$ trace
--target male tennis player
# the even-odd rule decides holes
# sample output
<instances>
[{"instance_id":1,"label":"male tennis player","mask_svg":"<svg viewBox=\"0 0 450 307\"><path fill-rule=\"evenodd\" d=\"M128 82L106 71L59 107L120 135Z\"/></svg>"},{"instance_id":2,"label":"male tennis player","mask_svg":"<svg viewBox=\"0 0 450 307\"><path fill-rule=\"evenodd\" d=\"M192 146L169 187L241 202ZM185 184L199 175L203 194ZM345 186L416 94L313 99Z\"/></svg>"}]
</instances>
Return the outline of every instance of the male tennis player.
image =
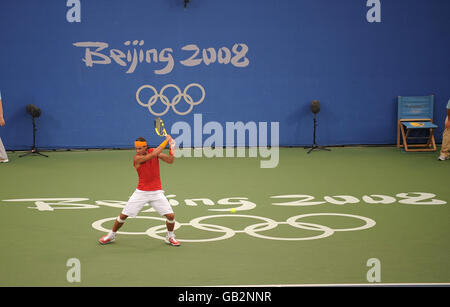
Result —
<instances>
[{"instance_id":1,"label":"male tennis player","mask_svg":"<svg viewBox=\"0 0 450 307\"><path fill-rule=\"evenodd\" d=\"M165 141L160 144L157 148L148 148L147 144L145 139L141 137L137 138L134 145L135 147L136 155L134 156L133 165L137 172L139 180L137 188L128 201L122 212L117 218L112 229L107 235L103 236L99 239L99 244L107 244L114 241L118 230L124 223L127 217L136 217L146 203L148 203L162 216L166 216L166 225L168 232L165 241L168 245L179 246L180 244L176 239L174 234L175 218L174 213L162 189L160 176L159 159L171 165L174 161L174 152L175 142L168 134ZM170 146L169 155L161 153L169 141Z\"/></svg>"}]
</instances>

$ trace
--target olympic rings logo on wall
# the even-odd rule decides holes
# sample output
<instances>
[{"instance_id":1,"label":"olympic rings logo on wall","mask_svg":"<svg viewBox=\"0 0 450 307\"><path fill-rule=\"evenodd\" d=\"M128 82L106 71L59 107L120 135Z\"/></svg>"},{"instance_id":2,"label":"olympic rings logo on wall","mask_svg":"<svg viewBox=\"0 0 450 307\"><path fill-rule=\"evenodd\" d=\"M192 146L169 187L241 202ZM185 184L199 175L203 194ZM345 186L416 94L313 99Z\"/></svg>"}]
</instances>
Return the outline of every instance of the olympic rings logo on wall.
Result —
<instances>
[{"instance_id":1,"label":"olympic rings logo on wall","mask_svg":"<svg viewBox=\"0 0 450 307\"><path fill-rule=\"evenodd\" d=\"M136 99L139 104L144 107L148 108L149 112L155 116L163 116L168 112L170 108L178 115L187 115L193 110L194 106L198 105L202 103L205 97L205 90L200 84L196 83L192 83L187 85L183 91L177 86L173 84L168 84L161 88L159 92L151 85L144 85L139 88L136 93ZM196 101L187 93L190 88L195 87L200 88L201 94L201 98ZM150 89L154 94L149 98L148 98L146 103L142 102L141 97L141 92L145 89ZM176 105L180 102L182 98L189 106L186 111L180 111L176 109ZM165 94L164 96L164 91L169 88L174 88L178 93L170 100ZM166 108L161 112L157 112L151 108L160 100Z\"/></svg>"},{"instance_id":2,"label":"olympic rings logo on wall","mask_svg":"<svg viewBox=\"0 0 450 307\"><path fill-rule=\"evenodd\" d=\"M181 238L177 235L177 240L181 242L190 242L197 243L224 240L232 237L239 233L244 233L251 236L263 239L289 241L300 241L321 239L331 236L336 232L357 231L372 228L377 223L369 218L357 215L334 213L309 213L290 217L284 222L278 222L266 217L250 215L242 215L228 214L204 216L195 218L188 223L175 222L175 231L181 227L186 227L190 226L197 229L214 233L220 233L216 237L204 239L193 239ZM345 217L362 220L365 225L351 228L333 228L323 225L313 223L301 222L300 219L315 216L336 216ZM308 237L277 237L265 235L261 233L275 228L279 225L289 225L295 228L312 231L319 232L319 234ZM250 225L240 230L236 230L220 225L208 223L202 221L213 218L247 218L261 220L262 222ZM153 226L142 232L130 232L118 231L118 234L131 235L146 235L156 239L165 240L166 226L164 223L161 225ZM106 222L115 220L116 216L96 221L91 225L95 229L107 233L110 231L102 226ZM164 222L166 218L147 216L137 216L136 219L150 219Z\"/></svg>"}]
</instances>

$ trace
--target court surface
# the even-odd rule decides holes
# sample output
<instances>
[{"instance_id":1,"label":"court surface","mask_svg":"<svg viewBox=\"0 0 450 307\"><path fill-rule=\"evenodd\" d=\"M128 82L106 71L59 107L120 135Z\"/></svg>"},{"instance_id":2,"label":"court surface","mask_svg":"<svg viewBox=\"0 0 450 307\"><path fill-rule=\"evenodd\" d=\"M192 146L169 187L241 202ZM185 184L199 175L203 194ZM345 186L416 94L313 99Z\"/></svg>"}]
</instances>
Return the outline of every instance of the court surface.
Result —
<instances>
[{"instance_id":1,"label":"court surface","mask_svg":"<svg viewBox=\"0 0 450 307\"><path fill-rule=\"evenodd\" d=\"M309 155L304 148L280 148L278 167L270 169L259 168L262 158L178 158L172 166L160 162L163 188L174 209L178 228L175 232L182 245L178 247L167 246L161 238L165 235L164 221L147 206L138 217L127 221L114 243L102 246L96 241L110 228L137 184L137 175L132 166L133 150L48 151L49 158L34 156L19 158L19 152L9 153L10 163L0 165L0 247L0 286L200 286L233 285L320 285L385 283L390 284L450 284L450 186L449 181L450 161L437 162L438 153L406 153L394 147L333 147L331 152L315 151ZM234 214L230 208L238 208Z\"/></svg>"}]
</instances>

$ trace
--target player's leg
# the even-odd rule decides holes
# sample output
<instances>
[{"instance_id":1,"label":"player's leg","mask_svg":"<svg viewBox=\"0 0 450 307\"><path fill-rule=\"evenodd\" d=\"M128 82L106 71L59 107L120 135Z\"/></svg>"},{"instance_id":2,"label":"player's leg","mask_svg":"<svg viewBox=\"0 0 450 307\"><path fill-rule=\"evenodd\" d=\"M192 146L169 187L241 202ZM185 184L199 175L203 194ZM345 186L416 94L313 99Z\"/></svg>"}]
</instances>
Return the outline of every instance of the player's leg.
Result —
<instances>
[{"instance_id":1,"label":"player's leg","mask_svg":"<svg viewBox=\"0 0 450 307\"><path fill-rule=\"evenodd\" d=\"M166 225L168 232L173 233L175 224L175 217L174 213L169 213L164 215L166 218Z\"/></svg>"},{"instance_id":2,"label":"player's leg","mask_svg":"<svg viewBox=\"0 0 450 307\"><path fill-rule=\"evenodd\" d=\"M180 246L180 244L178 240L177 241L174 233L175 221L175 217L174 213L170 213L164 215L166 218L167 235L166 236L165 242L173 246Z\"/></svg>"},{"instance_id":3,"label":"player's leg","mask_svg":"<svg viewBox=\"0 0 450 307\"><path fill-rule=\"evenodd\" d=\"M117 219L116 219L112 229L112 232L116 233L122 226L123 225L125 221L128 216L124 214L121 213Z\"/></svg>"},{"instance_id":4,"label":"player's leg","mask_svg":"<svg viewBox=\"0 0 450 307\"><path fill-rule=\"evenodd\" d=\"M114 241L116 236L116 232L120 229L125 222L126 218L131 217L136 217L145 204L148 200L147 196L145 191L136 190L129 199L127 203L121 213L117 218L115 222L111 231L106 235L100 238L99 242L102 244L106 244L110 243Z\"/></svg>"},{"instance_id":5,"label":"player's leg","mask_svg":"<svg viewBox=\"0 0 450 307\"><path fill-rule=\"evenodd\" d=\"M150 204L161 216L165 216L166 218L167 235L166 236L165 242L173 246L179 246L180 244L176 239L174 234L175 222L175 215L171 206L169 202L162 191L158 191L154 196L150 202Z\"/></svg>"},{"instance_id":6,"label":"player's leg","mask_svg":"<svg viewBox=\"0 0 450 307\"><path fill-rule=\"evenodd\" d=\"M110 243L114 241L116 236L116 232L121 228L125 221L125 219L129 216L122 214L120 214L116 219L112 229L107 235L103 236L99 239L99 243L102 244L106 244Z\"/></svg>"}]
</instances>

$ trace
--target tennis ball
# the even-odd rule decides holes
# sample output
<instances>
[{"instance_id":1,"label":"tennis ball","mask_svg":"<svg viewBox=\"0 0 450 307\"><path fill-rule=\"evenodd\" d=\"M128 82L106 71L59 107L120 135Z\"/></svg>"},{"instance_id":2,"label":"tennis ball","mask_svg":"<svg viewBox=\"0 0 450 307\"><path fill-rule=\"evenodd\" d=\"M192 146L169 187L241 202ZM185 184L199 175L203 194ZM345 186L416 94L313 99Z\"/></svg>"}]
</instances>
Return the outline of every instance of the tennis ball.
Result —
<instances>
[{"instance_id":1,"label":"tennis ball","mask_svg":"<svg viewBox=\"0 0 450 307\"><path fill-rule=\"evenodd\" d=\"M231 208L230 211L231 213L235 213L236 212L236 208Z\"/></svg>"}]
</instances>

